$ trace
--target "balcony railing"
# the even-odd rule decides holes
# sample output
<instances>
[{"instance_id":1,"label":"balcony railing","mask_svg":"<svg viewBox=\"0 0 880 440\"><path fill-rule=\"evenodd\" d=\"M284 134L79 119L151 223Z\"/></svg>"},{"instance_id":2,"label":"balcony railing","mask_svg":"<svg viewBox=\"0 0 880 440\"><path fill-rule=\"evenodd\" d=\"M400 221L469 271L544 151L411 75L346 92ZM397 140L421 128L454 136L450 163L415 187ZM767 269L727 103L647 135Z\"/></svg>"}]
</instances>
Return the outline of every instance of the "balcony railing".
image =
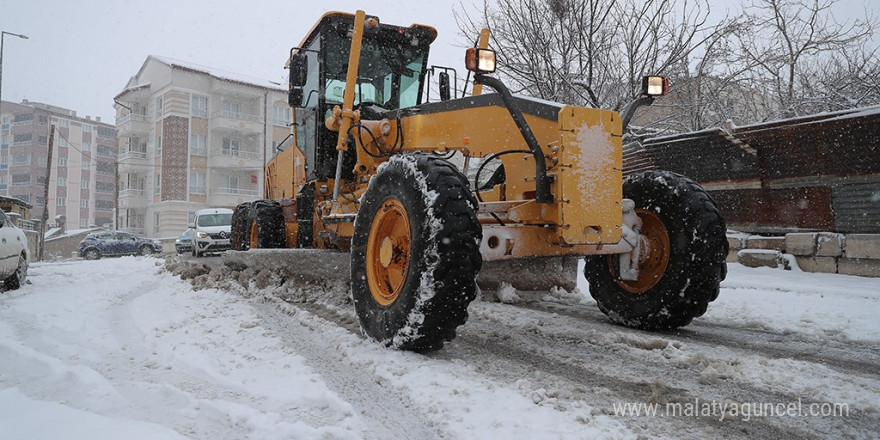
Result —
<instances>
[{"instance_id":1,"label":"balcony railing","mask_svg":"<svg viewBox=\"0 0 880 440\"><path fill-rule=\"evenodd\" d=\"M140 189L125 189L120 191L120 194L119 192L120 197L142 197L145 195L145 191Z\"/></svg>"},{"instance_id":2,"label":"balcony railing","mask_svg":"<svg viewBox=\"0 0 880 440\"><path fill-rule=\"evenodd\" d=\"M214 194L232 195L257 196L260 195L260 191L256 189L245 189L234 187L220 187L213 191Z\"/></svg>"},{"instance_id":3,"label":"balcony railing","mask_svg":"<svg viewBox=\"0 0 880 440\"><path fill-rule=\"evenodd\" d=\"M132 159L140 159L142 160L147 159L147 153L139 151L126 151L119 154L118 160L121 161Z\"/></svg>"},{"instance_id":4,"label":"balcony railing","mask_svg":"<svg viewBox=\"0 0 880 440\"><path fill-rule=\"evenodd\" d=\"M261 123L263 120L261 116L257 115L252 115L239 112L232 111L226 110L219 110L214 112L211 116L215 118L219 117L244 121L250 122Z\"/></svg>"},{"instance_id":5,"label":"balcony railing","mask_svg":"<svg viewBox=\"0 0 880 440\"><path fill-rule=\"evenodd\" d=\"M239 158L249 160L260 160L263 158L259 152L247 150L235 149L229 149L219 148L221 149L216 149L212 152L227 157Z\"/></svg>"},{"instance_id":6,"label":"balcony railing","mask_svg":"<svg viewBox=\"0 0 880 440\"><path fill-rule=\"evenodd\" d=\"M117 120L117 126L131 121L138 122L147 122L147 118L146 115L133 113L130 113Z\"/></svg>"}]
</instances>

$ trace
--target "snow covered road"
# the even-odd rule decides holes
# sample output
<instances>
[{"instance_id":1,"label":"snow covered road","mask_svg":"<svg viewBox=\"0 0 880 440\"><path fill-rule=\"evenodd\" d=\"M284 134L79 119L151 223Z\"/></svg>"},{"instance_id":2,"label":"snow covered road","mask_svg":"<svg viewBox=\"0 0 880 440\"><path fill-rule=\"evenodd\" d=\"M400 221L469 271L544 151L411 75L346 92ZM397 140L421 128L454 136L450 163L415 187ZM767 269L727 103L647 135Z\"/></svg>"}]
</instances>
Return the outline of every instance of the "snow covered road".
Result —
<instances>
[{"instance_id":1,"label":"snow covered road","mask_svg":"<svg viewBox=\"0 0 880 440\"><path fill-rule=\"evenodd\" d=\"M676 332L650 333L614 326L596 309L581 278L578 292L550 292L528 302L509 291L505 303L476 301L458 338L441 351L427 355L387 350L362 338L345 292L331 291L300 304L249 291L194 290L189 283L161 269L164 261L142 257L33 264L29 286L0 294L0 439L115 439L120 437L138 439L371 439L696 438L877 438L880 414L880 279L747 268L733 264L720 295L704 317Z\"/></svg>"}]
</instances>

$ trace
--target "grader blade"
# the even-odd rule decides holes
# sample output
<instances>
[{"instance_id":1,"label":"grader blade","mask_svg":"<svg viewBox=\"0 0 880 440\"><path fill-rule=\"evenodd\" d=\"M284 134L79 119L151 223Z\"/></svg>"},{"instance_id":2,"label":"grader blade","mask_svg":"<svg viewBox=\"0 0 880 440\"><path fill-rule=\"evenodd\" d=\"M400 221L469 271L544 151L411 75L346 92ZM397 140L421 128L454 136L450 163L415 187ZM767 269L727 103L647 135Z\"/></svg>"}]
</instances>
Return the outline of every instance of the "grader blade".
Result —
<instances>
[{"instance_id":1,"label":"grader blade","mask_svg":"<svg viewBox=\"0 0 880 440\"><path fill-rule=\"evenodd\" d=\"M327 288L350 283L350 253L310 249L252 249L248 251L229 251L222 254L223 264L236 271L252 270L256 275L264 269L281 276L288 283L305 287ZM548 257L484 262L476 281L482 290L493 291L498 290L505 282L520 291L548 291L554 288L561 288L571 292L576 286L578 257Z\"/></svg>"}]
</instances>

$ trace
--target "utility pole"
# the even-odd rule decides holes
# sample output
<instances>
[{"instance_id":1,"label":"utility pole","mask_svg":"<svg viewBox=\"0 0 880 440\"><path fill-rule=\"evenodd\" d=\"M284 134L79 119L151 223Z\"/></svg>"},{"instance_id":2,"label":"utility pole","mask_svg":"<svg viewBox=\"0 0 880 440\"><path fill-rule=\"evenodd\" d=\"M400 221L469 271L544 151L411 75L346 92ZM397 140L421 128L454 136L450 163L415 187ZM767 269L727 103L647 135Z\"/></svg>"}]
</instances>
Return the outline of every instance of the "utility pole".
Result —
<instances>
[{"instance_id":1,"label":"utility pole","mask_svg":"<svg viewBox=\"0 0 880 440\"><path fill-rule=\"evenodd\" d=\"M46 175L44 185L44 202L41 226L38 257L38 261L43 261L43 256L44 244L46 227L48 219L48 200L50 184L49 182L52 165L55 126L54 124L50 126L50 132L48 142L48 151Z\"/></svg>"}]
</instances>

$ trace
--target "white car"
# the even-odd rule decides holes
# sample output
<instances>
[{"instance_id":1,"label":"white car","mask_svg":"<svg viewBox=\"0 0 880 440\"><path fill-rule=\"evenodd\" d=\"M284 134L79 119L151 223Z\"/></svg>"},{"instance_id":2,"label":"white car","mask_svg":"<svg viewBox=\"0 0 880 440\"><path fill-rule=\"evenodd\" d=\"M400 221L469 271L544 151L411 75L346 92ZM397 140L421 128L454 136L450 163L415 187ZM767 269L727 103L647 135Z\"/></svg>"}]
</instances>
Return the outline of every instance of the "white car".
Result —
<instances>
[{"instance_id":1,"label":"white car","mask_svg":"<svg viewBox=\"0 0 880 440\"><path fill-rule=\"evenodd\" d=\"M230 237L231 229L231 222L233 211L227 208L210 208L197 211L192 222L189 227L194 229L192 236L192 256L199 257L208 252L218 252L231 249Z\"/></svg>"},{"instance_id":2,"label":"white car","mask_svg":"<svg viewBox=\"0 0 880 440\"><path fill-rule=\"evenodd\" d=\"M29 261L29 250L27 238L23 231L14 224L4 212L0 209L0 279L3 283L6 290L13 290L17 289L25 284L26 280Z\"/></svg>"}]
</instances>

